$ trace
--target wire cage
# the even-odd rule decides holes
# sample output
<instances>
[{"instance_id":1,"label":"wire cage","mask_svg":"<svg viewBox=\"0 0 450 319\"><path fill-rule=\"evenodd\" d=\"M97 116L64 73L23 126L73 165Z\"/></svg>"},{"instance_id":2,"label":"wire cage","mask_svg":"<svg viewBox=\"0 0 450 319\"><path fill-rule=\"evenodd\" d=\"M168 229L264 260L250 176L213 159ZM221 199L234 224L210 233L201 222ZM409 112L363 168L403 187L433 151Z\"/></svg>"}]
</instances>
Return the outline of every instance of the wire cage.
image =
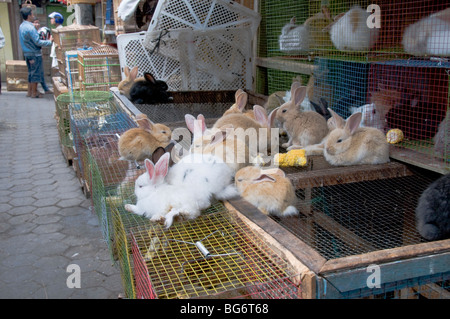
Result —
<instances>
[{"instance_id":1,"label":"wire cage","mask_svg":"<svg viewBox=\"0 0 450 319\"><path fill-rule=\"evenodd\" d=\"M270 217L314 252L308 254L309 258L315 259L324 265L314 270L324 278L316 297L329 298L391 298L429 296L433 295L428 289L435 287L434 296L446 299L449 295L449 280L448 265L445 261L448 257L446 253L435 255L438 260L432 261L425 257L419 260L413 260L422 249L423 256L427 256L426 249L431 242L423 238L418 232L416 225L415 211L420 195L440 174L432 173L396 162L392 162L387 164L324 168L310 171L286 172L297 190L299 215L294 217ZM391 276L386 275L387 270L383 271L384 280L379 289L369 288L366 284L367 275L361 274L362 282L356 287L358 269L366 269L362 265L358 267L352 263L358 259L363 263L370 263L381 266L392 267L402 259L409 267L397 265L401 269L396 272L391 268ZM420 272L421 264L426 265L432 262L438 266L430 273ZM345 273L354 273L354 283L347 282ZM448 247L448 239L435 242L437 246ZM387 254L391 257L392 265L385 260ZM333 296L331 286L338 290ZM319 290L328 288L328 293Z\"/></svg>"},{"instance_id":2,"label":"wire cage","mask_svg":"<svg viewBox=\"0 0 450 319\"><path fill-rule=\"evenodd\" d=\"M280 2L262 1L260 6L261 20L256 61L256 92L269 96L276 92L288 92L293 81L300 81L308 87L308 93L302 106L314 111L309 101L320 104L320 99L325 99L330 107L344 118L356 112L363 112L363 125L380 128L386 133L391 129L400 129L404 139L391 147L391 157L442 173L449 172L448 152L449 126L447 112L449 107L448 58L450 54L450 40L445 36L450 12L446 3L413 0L397 1L379 1L375 4L369 1L295 1L285 0ZM372 38L366 49L355 45ZM303 49L303 39L309 40L307 50ZM329 27L321 28L328 18ZM298 43L289 43L290 39ZM294 51L295 46L301 49ZM360 9L354 10L357 5Z\"/></svg>"},{"instance_id":3,"label":"wire cage","mask_svg":"<svg viewBox=\"0 0 450 319\"><path fill-rule=\"evenodd\" d=\"M117 134L122 132L127 129L136 125L132 119L120 107L116 102L111 92L99 91L88 91L84 92L76 91L78 92L62 94L57 98L69 106L70 116L70 126L81 175L80 178L85 186L90 189L91 185L89 168L87 154L89 148L95 155L99 154L103 156L103 149L108 154L107 159L113 161L115 155L113 150L117 148ZM111 166L115 168L115 163ZM117 165L120 167L124 165Z\"/></svg>"},{"instance_id":4,"label":"wire cage","mask_svg":"<svg viewBox=\"0 0 450 319\"><path fill-rule=\"evenodd\" d=\"M113 207L114 228L116 232L117 248L123 281L129 298L163 298L268 298L298 298L300 294L295 274L289 264L268 247L265 243L236 216L225 208L220 201L202 212L202 215L193 221L177 222L168 230L164 230L163 226L149 222L149 220L124 211L121 207ZM203 247L200 251L197 247Z\"/></svg>"},{"instance_id":5,"label":"wire cage","mask_svg":"<svg viewBox=\"0 0 450 319\"><path fill-rule=\"evenodd\" d=\"M65 70L67 69L65 52L80 49L86 49L93 46L97 43L101 43L99 27L73 24L72 25L53 29L52 32L53 39L56 46L55 50L60 72L65 77Z\"/></svg>"},{"instance_id":6,"label":"wire cage","mask_svg":"<svg viewBox=\"0 0 450 319\"><path fill-rule=\"evenodd\" d=\"M117 86L121 79L121 74L118 53L117 49L107 45L103 45L94 47L90 50L85 51L81 50L78 51L78 69L81 87L80 89L84 91L88 90L101 91L109 91L110 87Z\"/></svg>"}]
</instances>

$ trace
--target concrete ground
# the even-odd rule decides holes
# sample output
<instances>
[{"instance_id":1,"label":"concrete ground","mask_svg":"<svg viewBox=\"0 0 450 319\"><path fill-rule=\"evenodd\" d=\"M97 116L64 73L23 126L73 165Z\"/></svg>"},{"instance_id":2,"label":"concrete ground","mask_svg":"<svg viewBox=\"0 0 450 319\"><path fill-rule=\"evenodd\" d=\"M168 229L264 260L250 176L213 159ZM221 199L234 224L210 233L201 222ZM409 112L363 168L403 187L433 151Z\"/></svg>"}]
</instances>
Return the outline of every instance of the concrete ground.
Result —
<instances>
[{"instance_id":1,"label":"concrete ground","mask_svg":"<svg viewBox=\"0 0 450 319\"><path fill-rule=\"evenodd\" d=\"M107 245L103 240L97 217L90 207L92 202L85 197L74 171L68 164L61 151L55 117L55 103L53 94L36 99L26 98L26 92L6 92L6 83L2 83L2 90L0 97L0 298L62 299L73 298L100 299L117 298L123 291L119 268L112 263Z\"/></svg>"}]
</instances>

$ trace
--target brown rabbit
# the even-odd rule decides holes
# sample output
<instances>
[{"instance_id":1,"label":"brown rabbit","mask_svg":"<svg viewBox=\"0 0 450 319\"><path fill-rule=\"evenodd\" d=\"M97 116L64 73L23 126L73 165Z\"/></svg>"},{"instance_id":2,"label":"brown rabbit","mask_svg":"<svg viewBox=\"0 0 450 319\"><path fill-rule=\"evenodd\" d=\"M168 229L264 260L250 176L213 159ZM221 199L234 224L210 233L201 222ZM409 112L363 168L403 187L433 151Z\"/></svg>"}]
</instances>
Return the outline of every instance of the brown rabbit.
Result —
<instances>
[{"instance_id":1,"label":"brown rabbit","mask_svg":"<svg viewBox=\"0 0 450 319\"><path fill-rule=\"evenodd\" d=\"M272 142L271 128L273 127L273 122L277 112L277 110L273 110L268 116L265 109L259 105L254 105L253 109L255 117L255 120L241 113L234 113L226 115L218 119L212 129L218 129L232 127L237 135L242 135L240 138L246 141L251 153L259 153L257 152L265 153L271 150Z\"/></svg>"},{"instance_id":2,"label":"brown rabbit","mask_svg":"<svg viewBox=\"0 0 450 319\"><path fill-rule=\"evenodd\" d=\"M120 82L119 81L118 88L119 92L123 95L125 95L129 100L130 98L130 92L131 88L135 82L141 81L145 81L145 77L141 77L137 78L138 71L138 67L137 66L133 67L131 71L130 71L129 67L125 66L124 68L124 72L126 76L126 78Z\"/></svg>"},{"instance_id":3,"label":"brown rabbit","mask_svg":"<svg viewBox=\"0 0 450 319\"><path fill-rule=\"evenodd\" d=\"M225 116L229 114L236 114L234 113L240 114L240 113L245 115L253 119L255 119L254 113L253 110L250 110L244 111L247 104L248 96L246 92L241 89L238 89L235 94L235 102L229 109L224 112L223 116Z\"/></svg>"},{"instance_id":4,"label":"brown rabbit","mask_svg":"<svg viewBox=\"0 0 450 319\"><path fill-rule=\"evenodd\" d=\"M287 178L282 170L278 168L263 170L255 166L247 166L239 170L235 176L235 184L241 196L264 213L284 217L298 214L298 210L296 206L297 199L294 188L290 180Z\"/></svg>"},{"instance_id":5,"label":"brown rabbit","mask_svg":"<svg viewBox=\"0 0 450 319\"><path fill-rule=\"evenodd\" d=\"M306 95L307 89L305 86L301 86L296 82L294 82L291 87L291 98L289 102L287 102L278 108L276 115L276 119L283 124L283 128L287 133L289 138L288 142L281 145L289 150L296 148L303 148L309 145L317 144L321 142L328 132L327 123L324 117L314 111L306 111L304 112L300 110L300 105Z\"/></svg>"},{"instance_id":6,"label":"brown rabbit","mask_svg":"<svg viewBox=\"0 0 450 319\"><path fill-rule=\"evenodd\" d=\"M166 147L171 141L171 132L170 128L162 124L155 124L150 121L145 114L139 114L136 119L139 127L130 129L125 132L120 136L118 146L120 155L122 160L128 160L137 162L145 160L146 158L150 158L155 150L159 147Z\"/></svg>"}]
</instances>

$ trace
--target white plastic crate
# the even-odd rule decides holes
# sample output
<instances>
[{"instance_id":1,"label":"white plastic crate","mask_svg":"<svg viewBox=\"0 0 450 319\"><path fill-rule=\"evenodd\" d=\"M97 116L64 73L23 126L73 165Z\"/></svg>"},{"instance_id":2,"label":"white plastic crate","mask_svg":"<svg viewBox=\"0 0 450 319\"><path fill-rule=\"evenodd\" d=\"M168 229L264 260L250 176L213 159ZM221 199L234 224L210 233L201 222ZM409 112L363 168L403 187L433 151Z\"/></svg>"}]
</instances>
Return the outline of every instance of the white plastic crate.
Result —
<instances>
[{"instance_id":1,"label":"white plastic crate","mask_svg":"<svg viewBox=\"0 0 450 319\"><path fill-rule=\"evenodd\" d=\"M146 71L150 72L158 79L166 81L171 91L205 91L247 89L251 89L252 83L251 40L251 32L245 29L211 30L196 31L188 29L181 29L162 33L158 31L143 33L119 35L117 38L120 62L121 66L131 67L138 65L140 75ZM150 48L143 46L143 36L153 40Z\"/></svg>"},{"instance_id":2,"label":"white plastic crate","mask_svg":"<svg viewBox=\"0 0 450 319\"><path fill-rule=\"evenodd\" d=\"M131 69L135 66L138 66L138 77L143 76L144 72L149 72L157 79L165 81L168 85L170 91L182 91L180 77L181 77L180 68L180 62L174 59L156 52L152 52L143 46L143 42L145 38L145 32L138 33L121 34L117 36L117 43L122 75L122 79L126 79L123 70L126 65Z\"/></svg>"},{"instance_id":3,"label":"white plastic crate","mask_svg":"<svg viewBox=\"0 0 450 319\"><path fill-rule=\"evenodd\" d=\"M250 29L252 36L255 35L261 19L260 15L256 12L240 4L233 1L221 0L159 0L148 29L149 31L173 30L186 28L194 30L205 30L238 28L241 29Z\"/></svg>"}]
</instances>

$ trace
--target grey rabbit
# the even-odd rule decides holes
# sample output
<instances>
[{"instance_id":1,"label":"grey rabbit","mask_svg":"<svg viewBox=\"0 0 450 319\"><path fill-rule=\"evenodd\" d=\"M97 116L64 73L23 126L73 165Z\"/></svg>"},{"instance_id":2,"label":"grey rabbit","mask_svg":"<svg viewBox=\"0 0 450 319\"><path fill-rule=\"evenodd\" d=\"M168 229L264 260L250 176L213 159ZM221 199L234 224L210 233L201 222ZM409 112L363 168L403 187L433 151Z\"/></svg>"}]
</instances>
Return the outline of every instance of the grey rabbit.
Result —
<instances>
[{"instance_id":1,"label":"grey rabbit","mask_svg":"<svg viewBox=\"0 0 450 319\"><path fill-rule=\"evenodd\" d=\"M132 103L139 104L148 104L165 103L169 102L170 98L168 91L167 93L168 87L167 83L161 80L156 80L151 73L146 72L144 75L145 81L138 81L134 83L130 90L130 99Z\"/></svg>"},{"instance_id":2,"label":"grey rabbit","mask_svg":"<svg viewBox=\"0 0 450 319\"><path fill-rule=\"evenodd\" d=\"M450 237L450 173L446 174L447 175L442 176L429 185L427 189L421 194L415 211L416 217L416 226L418 231L422 237L428 240L436 240L445 239Z\"/></svg>"}]
</instances>

